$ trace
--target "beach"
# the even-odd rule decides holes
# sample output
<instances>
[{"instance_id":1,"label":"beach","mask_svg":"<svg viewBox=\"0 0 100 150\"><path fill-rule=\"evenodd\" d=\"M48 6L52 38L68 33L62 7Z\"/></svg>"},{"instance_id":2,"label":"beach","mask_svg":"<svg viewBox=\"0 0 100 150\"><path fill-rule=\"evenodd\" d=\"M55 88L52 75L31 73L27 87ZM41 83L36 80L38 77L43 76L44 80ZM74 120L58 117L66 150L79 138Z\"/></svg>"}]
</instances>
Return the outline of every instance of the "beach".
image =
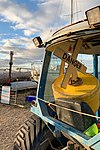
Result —
<instances>
[{"instance_id":1,"label":"beach","mask_svg":"<svg viewBox=\"0 0 100 150\"><path fill-rule=\"evenodd\" d=\"M13 149L13 145L15 137L19 127L31 116L32 116L32 113L31 113L29 108L21 108L17 106L8 105L6 104L1 104L0 102L0 150L11 150Z\"/></svg>"}]
</instances>

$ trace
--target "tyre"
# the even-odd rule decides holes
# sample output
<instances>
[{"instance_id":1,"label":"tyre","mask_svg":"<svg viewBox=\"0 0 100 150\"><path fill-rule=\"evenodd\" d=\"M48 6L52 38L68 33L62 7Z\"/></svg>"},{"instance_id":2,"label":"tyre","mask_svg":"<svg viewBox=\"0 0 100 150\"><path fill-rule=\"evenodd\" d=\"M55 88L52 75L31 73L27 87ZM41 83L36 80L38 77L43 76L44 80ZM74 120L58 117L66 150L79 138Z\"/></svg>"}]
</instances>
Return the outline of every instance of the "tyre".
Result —
<instances>
[{"instance_id":1,"label":"tyre","mask_svg":"<svg viewBox=\"0 0 100 150\"><path fill-rule=\"evenodd\" d=\"M50 131L43 121L39 118L36 116L31 116L20 128L16 135L16 138L15 138L13 150L50 150L55 149L55 150L59 149L60 150L62 146L61 142L59 142L59 140L53 136L52 132L50 132Z\"/></svg>"}]
</instances>

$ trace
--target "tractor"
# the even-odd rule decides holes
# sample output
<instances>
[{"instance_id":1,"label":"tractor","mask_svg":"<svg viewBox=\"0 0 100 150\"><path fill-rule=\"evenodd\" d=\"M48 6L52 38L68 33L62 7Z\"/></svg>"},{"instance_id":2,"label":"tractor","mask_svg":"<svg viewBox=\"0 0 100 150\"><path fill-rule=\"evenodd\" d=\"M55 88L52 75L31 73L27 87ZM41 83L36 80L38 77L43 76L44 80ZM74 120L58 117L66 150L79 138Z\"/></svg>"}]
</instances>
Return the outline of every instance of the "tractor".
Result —
<instances>
[{"instance_id":1,"label":"tractor","mask_svg":"<svg viewBox=\"0 0 100 150\"><path fill-rule=\"evenodd\" d=\"M14 142L14 150L77 150L100 150L100 122L99 97L100 93L99 76L99 71L100 39L100 5L93 8L86 11L86 19L72 24L64 27L53 34L50 38L43 42L40 36L34 38L33 41L37 48L45 48L45 53L37 91L36 98L33 97L31 104L31 111L34 115L25 122L16 135L16 138ZM94 71L91 73L87 73L87 67L82 62L78 60L78 55L83 53L84 57L93 55L93 63ZM89 60L86 64L88 65Z\"/></svg>"}]
</instances>

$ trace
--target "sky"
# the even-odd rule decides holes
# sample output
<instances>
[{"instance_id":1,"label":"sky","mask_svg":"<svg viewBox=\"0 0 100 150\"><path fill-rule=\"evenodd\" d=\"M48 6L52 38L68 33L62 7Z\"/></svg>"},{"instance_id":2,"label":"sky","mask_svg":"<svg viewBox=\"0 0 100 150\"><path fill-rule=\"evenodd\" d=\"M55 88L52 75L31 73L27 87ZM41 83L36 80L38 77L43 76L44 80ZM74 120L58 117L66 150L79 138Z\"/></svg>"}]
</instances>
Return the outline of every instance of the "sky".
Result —
<instances>
[{"instance_id":1,"label":"sky","mask_svg":"<svg viewBox=\"0 0 100 150\"><path fill-rule=\"evenodd\" d=\"M37 36L41 36L44 41L52 35L54 31L66 25L70 24L70 0L0 0L0 67L8 66L9 64L9 60L10 56L9 55L10 51L14 51L13 65L18 66L24 66L31 67L31 63L38 60L42 60L43 58L44 53L44 49L40 49L36 48L32 41L33 38ZM80 20L85 18L85 11L100 4L100 0L74 0L74 8L73 10L74 14L74 18L73 22Z\"/></svg>"}]
</instances>

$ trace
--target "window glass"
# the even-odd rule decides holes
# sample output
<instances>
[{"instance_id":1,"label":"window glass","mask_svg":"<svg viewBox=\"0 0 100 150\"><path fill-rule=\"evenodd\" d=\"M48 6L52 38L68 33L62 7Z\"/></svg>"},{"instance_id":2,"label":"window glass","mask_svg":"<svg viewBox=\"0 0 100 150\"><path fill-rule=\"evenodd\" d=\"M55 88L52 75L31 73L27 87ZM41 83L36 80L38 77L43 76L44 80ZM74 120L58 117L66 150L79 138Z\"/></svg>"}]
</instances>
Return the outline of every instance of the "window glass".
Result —
<instances>
[{"instance_id":1,"label":"window glass","mask_svg":"<svg viewBox=\"0 0 100 150\"><path fill-rule=\"evenodd\" d=\"M61 59L57 58L57 57L53 55L52 54L51 59L49 66L47 77L45 89L44 95L44 99L50 101L54 101L54 98L52 90L52 85L54 81L59 75L61 62Z\"/></svg>"}]
</instances>

